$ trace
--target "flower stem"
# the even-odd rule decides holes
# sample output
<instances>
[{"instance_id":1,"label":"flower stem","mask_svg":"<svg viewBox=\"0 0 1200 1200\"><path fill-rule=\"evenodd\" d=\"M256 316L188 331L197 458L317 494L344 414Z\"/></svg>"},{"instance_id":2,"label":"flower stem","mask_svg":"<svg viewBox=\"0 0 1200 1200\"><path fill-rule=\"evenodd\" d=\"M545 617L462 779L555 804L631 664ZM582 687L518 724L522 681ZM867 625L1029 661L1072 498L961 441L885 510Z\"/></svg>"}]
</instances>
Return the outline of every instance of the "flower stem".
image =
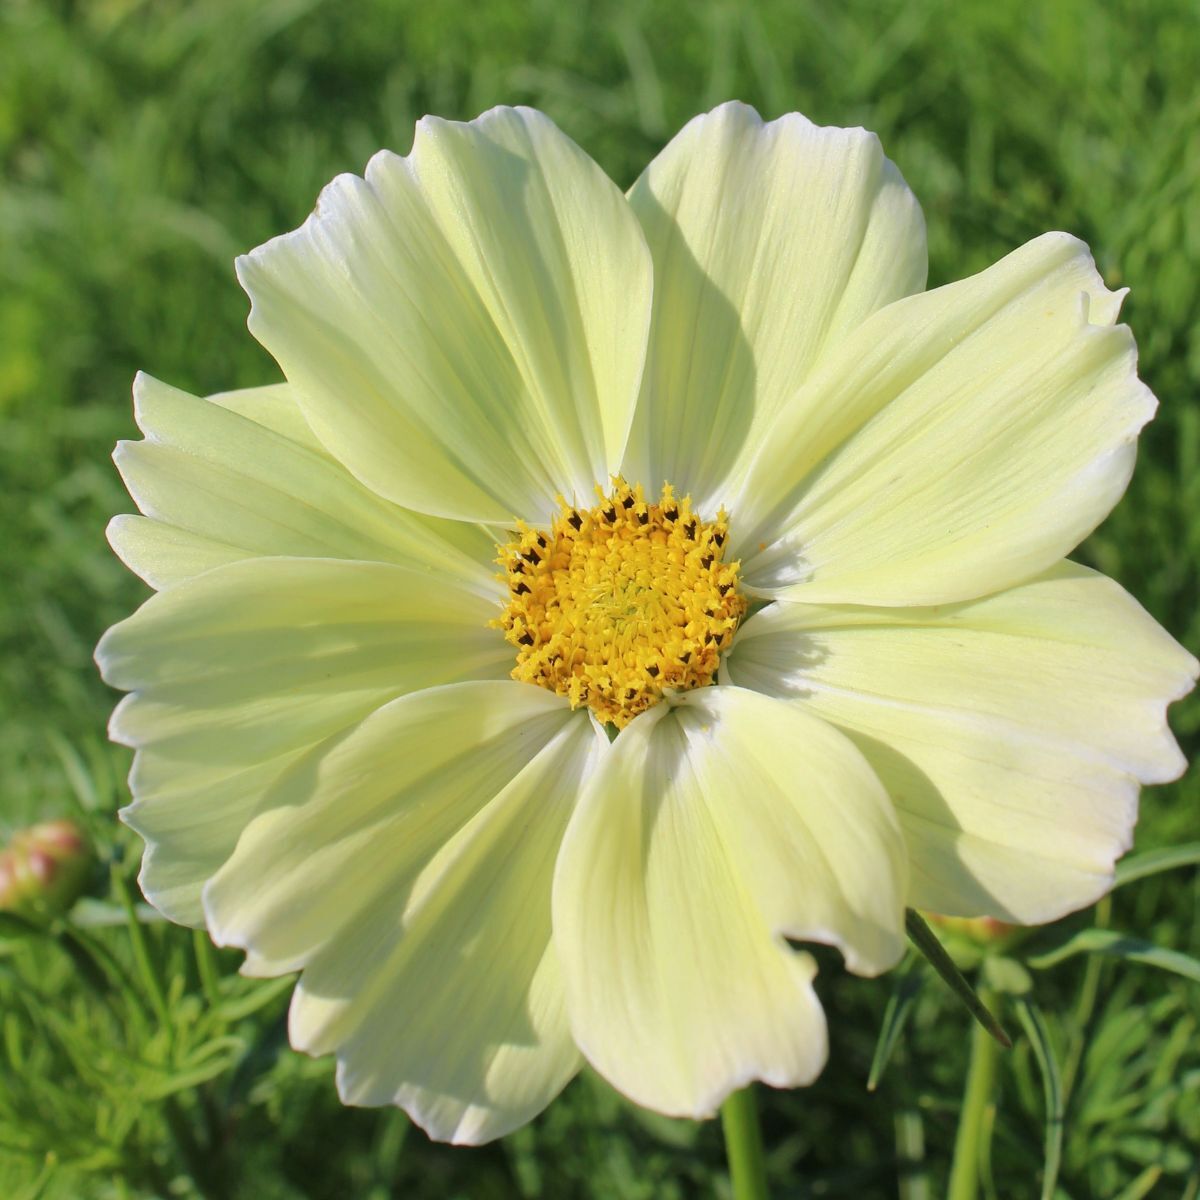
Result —
<instances>
[{"instance_id":1,"label":"flower stem","mask_svg":"<svg viewBox=\"0 0 1200 1200\"><path fill-rule=\"evenodd\" d=\"M220 974L215 952L206 930L193 929L193 947L201 986L207 1003L214 1007L219 1003L220 997L219 984Z\"/></svg>"},{"instance_id":2,"label":"flower stem","mask_svg":"<svg viewBox=\"0 0 1200 1200\"><path fill-rule=\"evenodd\" d=\"M755 1097L751 1086L730 1095L722 1106L721 1112L727 1159L729 1165L734 1200L768 1200L768 1195L762 1141Z\"/></svg>"},{"instance_id":3,"label":"flower stem","mask_svg":"<svg viewBox=\"0 0 1200 1200\"><path fill-rule=\"evenodd\" d=\"M987 1135L987 1111L993 1100L999 1046L990 1033L976 1023L972 1028L971 1050L964 1099L957 1132L947 1195L948 1200L977 1200L983 1143ZM979 998L989 1009L995 998L980 988Z\"/></svg>"},{"instance_id":4,"label":"flower stem","mask_svg":"<svg viewBox=\"0 0 1200 1200\"><path fill-rule=\"evenodd\" d=\"M143 929L137 919L134 903L118 864L114 862L110 867L111 885L125 914L135 964L155 1015L163 1029L169 1030L172 1026L171 1018L166 999L158 973L152 962Z\"/></svg>"}]
</instances>

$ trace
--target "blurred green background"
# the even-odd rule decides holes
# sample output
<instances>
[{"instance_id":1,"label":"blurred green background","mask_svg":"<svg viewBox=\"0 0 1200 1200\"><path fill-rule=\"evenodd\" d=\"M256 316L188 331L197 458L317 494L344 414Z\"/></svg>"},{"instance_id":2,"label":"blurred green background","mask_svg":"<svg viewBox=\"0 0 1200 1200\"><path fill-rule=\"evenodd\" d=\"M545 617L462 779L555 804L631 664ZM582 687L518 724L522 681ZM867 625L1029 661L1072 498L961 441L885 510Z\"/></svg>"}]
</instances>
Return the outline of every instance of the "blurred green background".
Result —
<instances>
[{"instance_id":1,"label":"blurred green background","mask_svg":"<svg viewBox=\"0 0 1200 1200\"><path fill-rule=\"evenodd\" d=\"M1063 228L1089 241L1109 285L1132 287L1125 312L1141 347L1141 373L1162 401L1126 500L1078 556L1117 577L1194 652L1200 649L1200 87L1200 9L1194 0L1055 1L1040 5L930 0L744 0L442 3L336 0L0 0L0 841L37 816L72 814L87 824L100 852L90 896L66 924L37 937L0 926L0 1197L40 1197L689 1197L727 1194L719 1129L643 1115L585 1076L531 1128L481 1151L432 1146L397 1113L341 1109L329 1065L292 1055L283 1032L286 991L233 977L237 961L125 905L140 848L112 817L123 798L127 753L107 745L103 729L112 700L90 664L97 636L144 596L103 542L107 517L130 508L108 457L117 438L134 436L129 385L138 368L199 394L272 380L276 370L243 328L248 304L234 281L232 257L303 220L322 185L384 145L405 153L423 112L466 119L497 102L543 108L624 186L688 117L733 96L769 116L798 108L818 122L876 130L926 207L933 285L973 272L1044 229ZM1036 974L1036 993L1065 1090L1062 1197L1196 1197L1200 1184L1200 987L1150 967L1090 958ZM772 1178L779 1196L940 1197L968 1058L968 1020L931 985L923 990L895 1065L873 1095L863 1086L891 985L852 980L824 953L820 987L833 1021L832 1065L815 1089L763 1097ZM1039 1195L1046 1110L1033 1047L1025 1040L1004 1061L987 1180L991 1199ZM1098 920L1192 955L1200 949L1194 868L1148 877L1065 929ZM1196 773L1144 800L1139 850L1197 837ZM1200 706L1193 699L1173 712L1186 751L1195 752Z\"/></svg>"}]
</instances>

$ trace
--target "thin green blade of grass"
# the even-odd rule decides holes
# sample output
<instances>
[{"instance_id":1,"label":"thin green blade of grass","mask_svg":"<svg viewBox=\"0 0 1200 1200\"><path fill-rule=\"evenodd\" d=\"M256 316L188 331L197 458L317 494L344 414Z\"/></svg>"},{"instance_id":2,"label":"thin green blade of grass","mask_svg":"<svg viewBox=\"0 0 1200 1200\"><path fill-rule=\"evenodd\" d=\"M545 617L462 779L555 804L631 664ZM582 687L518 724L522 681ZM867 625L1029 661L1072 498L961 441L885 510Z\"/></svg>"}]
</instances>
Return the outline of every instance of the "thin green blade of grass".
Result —
<instances>
[{"instance_id":1,"label":"thin green blade of grass","mask_svg":"<svg viewBox=\"0 0 1200 1200\"><path fill-rule=\"evenodd\" d=\"M1153 850L1133 855L1121 861L1115 869L1114 888L1154 874L1187 866L1200 865L1200 841L1182 845Z\"/></svg>"},{"instance_id":2,"label":"thin green blade of grass","mask_svg":"<svg viewBox=\"0 0 1200 1200\"><path fill-rule=\"evenodd\" d=\"M1028 965L1038 969L1048 969L1081 954L1101 954L1156 967L1200 983L1200 960L1182 952L1162 947L1148 941L1112 930L1091 928L1074 934L1058 945L1029 957L1026 961Z\"/></svg>"},{"instance_id":3,"label":"thin green blade of grass","mask_svg":"<svg viewBox=\"0 0 1200 1200\"><path fill-rule=\"evenodd\" d=\"M1013 1043L997 1019L983 1003L970 983L959 970L940 941L921 916L914 909L907 909L906 914L906 928L911 941L976 1021L1005 1049L1011 1049Z\"/></svg>"},{"instance_id":4,"label":"thin green blade of grass","mask_svg":"<svg viewBox=\"0 0 1200 1200\"><path fill-rule=\"evenodd\" d=\"M875 1091L891 1058L923 984L923 979L920 973L913 969L916 960L910 958L897 973L885 1011L868 1076L867 1091Z\"/></svg>"},{"instance_id":5,"label":"thin green blade of grass","mask_svg":"<svg viewBox=\"0 0 1200 1200\"><path fill-rule=\"evenodd\" d=\"M1029 999L1018 999L1015 1003L1016 1014L1031 1045L1043 1084L1045 1111L1044 1157L1041 1200L1053 1200L1061 1165L1064 1116L1064 1103L1061 1077L1056 1057L1045 1020L1039 1007Z\"/></svg>"}]
</instances>

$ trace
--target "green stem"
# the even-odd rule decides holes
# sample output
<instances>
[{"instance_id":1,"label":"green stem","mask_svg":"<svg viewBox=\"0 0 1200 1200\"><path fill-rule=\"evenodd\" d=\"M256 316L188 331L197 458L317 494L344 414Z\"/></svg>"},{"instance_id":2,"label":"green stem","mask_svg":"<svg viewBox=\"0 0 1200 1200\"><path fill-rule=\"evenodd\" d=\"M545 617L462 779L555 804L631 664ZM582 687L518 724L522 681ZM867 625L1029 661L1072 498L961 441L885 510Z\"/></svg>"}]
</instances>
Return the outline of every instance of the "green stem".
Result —
<instances>
[{"instance_id":1,"label":"green stem","mask_svg":"<svg viewBox=\"0 0 1200 1200\"><path fill-rule=\"evenodd\" d=\"M161 982L152 962L142 926L138 921L132 897L118 866L114 861L110 868L111 885L121 906L125 911L135 965L149 999L153 1011L164 1031L171 1028L170 1014Z\"/></svg>"},{"instance_id":2,"label":"green stem","mask_svg":"<svg viewBox=\"0 0 1200 1200\"><path fill-rule=\"evenodd\" d=\"M984 1140L987 1135L987 1111L993 1099L999 1048L998 1044L984 1028L977 1024L972 1027L970 1058L962 1110L956 1137L947 1200L975 1200L978 1194L980 1166ZM981 988L978 994L982 1003L990 1009L995 997Z\"/></svg>"},{"instance_id":3,"label":"green stem","mask_svg":"<svg viewBox=\"0 0 1200 1200\"><path fill-rule=\"evenodd\" d=\"M220 1002L220 992L219 988L220 972L214 949L204 929L193 929L193 948L202 990L209 1005L214 1007Z\"/></svg>"},{"instance_id":4,"label":"green stem","mask_svg":"<svg viewBox=\"0 0 1200 1200\"><path fill-rule=\"evenodd\" d=\"M1074 1015L1073 1024L1062 1074L1062 1097L1065 1105L1071 1096L1088 1038L1089 1027L1098 998L1101 975L1106 965L1102 955L1088 955L1084 976ZM1107 928L1111 917L1112 899L1110 894L1103 897L1097 904L1094 924L1096 928Z\"/></svg>"},{"instance_id":5,"label":"green stem","mask_svg":"<svg viewBox=\"0 0 1200 1200\"><path fill-rule=\"evenodd\" d=\"M898 1185L900 1200L931 1200L930 1182L925 1167L925 1151L923 1122L919 1110L914 1106L899 1108L894 1117L894 1132L899 1174Z\"/></svg>"},{"instance_id":6,"label":"green stem","mask_svg":"<svg viewBox=\"0 0 1200 1200\"><path fill-rule=\"evenodd\" d=\"M721 1112L727 1159L729 1165L734 1200L768 1200L768 1194L762 1141L755 1098L752 1088L748 1087L730 1095L722 1106Z\"/></svg>"}]
</instances>

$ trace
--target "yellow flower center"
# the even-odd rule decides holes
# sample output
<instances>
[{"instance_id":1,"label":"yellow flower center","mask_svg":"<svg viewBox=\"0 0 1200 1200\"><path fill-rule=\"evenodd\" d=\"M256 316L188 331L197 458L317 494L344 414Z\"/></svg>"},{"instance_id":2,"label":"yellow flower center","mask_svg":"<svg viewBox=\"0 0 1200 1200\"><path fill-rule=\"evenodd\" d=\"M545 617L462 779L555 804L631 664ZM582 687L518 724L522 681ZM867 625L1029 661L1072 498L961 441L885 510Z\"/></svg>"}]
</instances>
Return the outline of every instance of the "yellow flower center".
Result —
<instances>
[{"instance_id":1,"label":"yellow flower center","mask_svg":"<svg viewBox=\"0 0 1200 1200\"><path fill-rule=\"evenodd\" d=\"M512 541L497 548L511 597L503 615L494 623L519 650L512 678L540 686L567 697L574 708L587 704L601 721L620 727L661 700L665 691L689 689L710 684L747 604L737 589L738 564L722 562L729 527L723 510L709 523L693 514L688 496L678 501L668 484L657 503L646 502L641 485L631 488L617 477L609 494L597 485L598 505L588 510L564 502L545 532L520 523Z\"/></svg>"}]
</instances>

